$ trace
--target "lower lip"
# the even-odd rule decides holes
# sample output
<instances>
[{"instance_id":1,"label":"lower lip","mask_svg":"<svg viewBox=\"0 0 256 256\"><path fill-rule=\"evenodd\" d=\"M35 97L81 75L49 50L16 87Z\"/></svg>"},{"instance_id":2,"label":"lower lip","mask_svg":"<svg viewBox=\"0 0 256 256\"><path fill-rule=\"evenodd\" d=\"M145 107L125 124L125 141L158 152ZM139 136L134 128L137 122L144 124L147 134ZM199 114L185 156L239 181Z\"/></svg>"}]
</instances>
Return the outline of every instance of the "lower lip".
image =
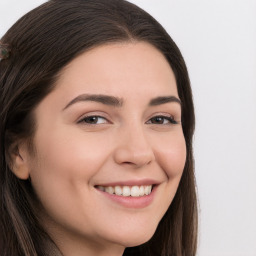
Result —
<instances>
[{"instance_id":1,"label":"lower lip","mask_svg":"<svg viewBox=\"0 0 256 256\"><path fill-rule=\"evenodd\" d=\"M110 194L101 190L97 189L100 193L109 199L125 207L130 208L144 208L150 205L152 202L154 198L157 188L157 186L154 186L150 194L148 195L136 197L128 196L127 197L123 196L119 196L114 194Z\"/></svg>"}]
</instances>

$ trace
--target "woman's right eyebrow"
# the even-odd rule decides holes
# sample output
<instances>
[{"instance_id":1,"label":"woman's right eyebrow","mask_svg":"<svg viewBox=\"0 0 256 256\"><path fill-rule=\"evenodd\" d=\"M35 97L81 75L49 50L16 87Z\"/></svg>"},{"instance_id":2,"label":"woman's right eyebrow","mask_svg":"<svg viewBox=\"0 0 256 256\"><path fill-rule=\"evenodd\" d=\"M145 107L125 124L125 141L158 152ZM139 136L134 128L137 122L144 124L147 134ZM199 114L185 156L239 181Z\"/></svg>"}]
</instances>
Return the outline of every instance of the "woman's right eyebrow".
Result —
<instances>
[{"instance_id":1,"label":"woman's right eyebrow","mask_svg":"<svg viewBox=\"0 0 256 256\"><path fill-rule=\"evenodd\" d=\"M76 103L86 101L91 101L101 103L105 105L107 105L117 107L121 107L123 104L123 99L116 97L108 95L98 94L84 94L80 95L75 98L68 103L63 110L67 109L67 108Z\"/></svg>"},{"instance_id":2,"label":"woman's right eyebrow","mask_svg":"<svg viewBox=\"0 0 256 256\"><path fill-rule=\"evenodd\" d=\"M72 105L79 102L90 101L97 102L106 105L116 107L122 107L123 105L124 100L121 98L109 95L97 94L81 94L69 102L63 109L63 111ZM151 99L148 105L151 106L155 106L173 102L175 102L181 105L181 103L180 99L175 96L162 96Z\"/></svg>"}]
</instances>

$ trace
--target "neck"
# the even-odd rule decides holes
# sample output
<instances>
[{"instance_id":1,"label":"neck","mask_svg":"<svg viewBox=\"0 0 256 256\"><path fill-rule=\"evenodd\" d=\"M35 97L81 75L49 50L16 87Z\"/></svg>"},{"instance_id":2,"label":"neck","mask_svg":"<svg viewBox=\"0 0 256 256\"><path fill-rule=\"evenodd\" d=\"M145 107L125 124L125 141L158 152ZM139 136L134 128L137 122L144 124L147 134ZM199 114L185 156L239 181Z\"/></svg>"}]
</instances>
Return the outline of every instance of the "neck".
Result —
<instances>
[{"instance_id":1,"label":"neck","mask_svg":"<svg viewBox=\"0 0 256 256\"><path fill-rule=\"evenodd\" d=\"M101 244L97 244L94 242L90 243L87 239L86 242L81 243L78 241L68 241L62 240L64 241L58 242L56 243L59 249L61 250L62 254L58 255L58 254L53 256L83 256L87 255L94 256L110 256L108 255L115 256L122 256L125 248L123 246L110 244L107 243L103 245Z\"/></svg>"}]
</instances>

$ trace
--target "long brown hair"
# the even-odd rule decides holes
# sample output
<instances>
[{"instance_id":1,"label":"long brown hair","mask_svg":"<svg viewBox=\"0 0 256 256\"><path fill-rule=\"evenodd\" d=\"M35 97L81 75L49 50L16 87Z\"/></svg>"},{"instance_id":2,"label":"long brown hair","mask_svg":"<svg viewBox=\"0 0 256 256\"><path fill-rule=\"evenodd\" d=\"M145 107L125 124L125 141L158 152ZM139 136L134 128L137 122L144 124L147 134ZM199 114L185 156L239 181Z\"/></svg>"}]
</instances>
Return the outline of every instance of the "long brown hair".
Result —
<instances>
[{"instance_id":1,"label":"long brown hair","mask_svg":"<svg viewBox=\"0 0 256 256\"><path fill-rule=\"evenodd\" d=\"M1 44L8 45L9 57L0 61L0 136L1 140L0 149L0 180L1 228L0 232L1 256L35 256L47 255L42 240L50 243L50 239L44 231L37 219L36 196L29 180L20 180L11 172L11 153L15 148L15 141L26 138L33 148L33 137L36 127L32 113L37 104L52 90L60 72L66 65L81 53L99 45L112 42L135 41L145 41L156 47L167 59L176 77L178 93L182 103L182 126L186 142L187 154L185 168L176 194L171 205L161 221L153 237L146 243L140 246L125 249L124 255L145 256L195 256L197 244L197 204L193 161L192 140L194 129L194 112L192 96L189 78L185 63L177 46L159 23L147 13L135 5L123 0L50 0L27 14L15 23L1 39Z\"/></svg>"}]
</instances>

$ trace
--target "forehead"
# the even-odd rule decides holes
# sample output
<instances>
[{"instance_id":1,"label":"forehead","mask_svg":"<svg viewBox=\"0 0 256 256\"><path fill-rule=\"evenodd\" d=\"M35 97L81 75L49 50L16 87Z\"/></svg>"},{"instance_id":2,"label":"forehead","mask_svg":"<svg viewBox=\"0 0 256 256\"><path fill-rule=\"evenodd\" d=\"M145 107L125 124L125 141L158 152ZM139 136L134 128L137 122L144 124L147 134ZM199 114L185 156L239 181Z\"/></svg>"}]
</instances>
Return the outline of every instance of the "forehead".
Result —
<instances>
[{"instance_id":1,"label":"forehead","mask_svg":"<svg viewBox=\"0 0 256 256\"><path fill-rule=\"evenodd\" d=\"M62 70L57 86L68 85L74 87L75 84L93 91L93 93L97 93L97 90L108 93L114 85L119 85L118 88L123 89L134 86L138 89L146 86L147 88L152 90L155 88L159 89L161 84L164 85L169 85L169 90L172 86L173 83L176 90L176 81L172 69L162 53L153 46L148 43L143 42L125 43L116 43L99 46L82 54L72 61Z\"/></svg>"},{"instance_id":2,"label":"forehead","mask_svg":"<svg viewBox=\"0 0 256 256\"><path fill-rule=\"evenodd\" d=\"M102 94L109 95L123 99L124 104L128 101L132 104L136 103L147 104L153 98L164 96L174 96L178 97L176 82L174 74L169 64L161 52L148 43L142 42L134 42L130 43L114 43L100 46L83 53L70 62L61 72L55 86L55 88L42 102L50 100L59 108L63 108L74 98L82 94Z\"/></svg>"}]
</instances>

